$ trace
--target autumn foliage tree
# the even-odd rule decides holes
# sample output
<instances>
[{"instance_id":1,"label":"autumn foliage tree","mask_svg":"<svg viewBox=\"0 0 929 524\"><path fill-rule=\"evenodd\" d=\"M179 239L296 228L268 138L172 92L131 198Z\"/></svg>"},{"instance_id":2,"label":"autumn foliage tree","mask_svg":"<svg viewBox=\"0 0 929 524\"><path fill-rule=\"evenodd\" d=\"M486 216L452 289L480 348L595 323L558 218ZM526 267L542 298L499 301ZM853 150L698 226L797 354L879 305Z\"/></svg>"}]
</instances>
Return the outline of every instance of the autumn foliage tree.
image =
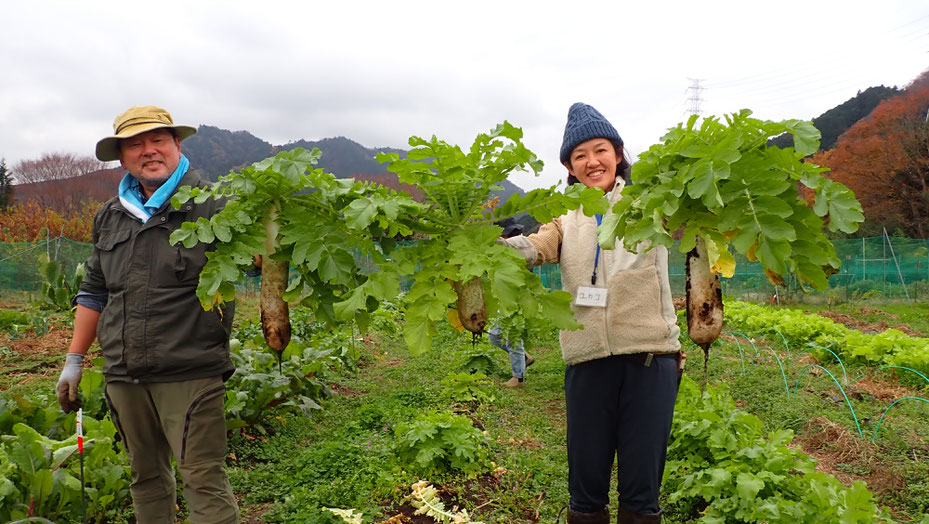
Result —
<instances>
[{"instance_id":1,"label":"autumn foliage tree","mask_svg":"<svg viewBox=\"0 0 929 524\"><path fill-rule=\"evenodd\" d=\"M877 234L881 226L904 231L907 235L919 238L929 238L929 122L929 69L909 85L901 95L885 100L867 117L858 122L842 135L834 148L814 156L812 162L831 168L834 179L852 189L863 207L867 223L861 229Z\"/></svg>"},{"instance_id":2,"label":"autumn foliage tree","mask_svg":"<svg viewBox=\"0 0 929 524\"><path fill-rule=\"evenodd\" d=\"M87 174L96 171L107 168L108 164L90 156L82 156L71 153L55 152L57 153L44 153L39 159L31 160L23 160L16 164L13 169L15 181L19 184L61 180Z\"/></svg>"},{"instance_id":3,"label":"autumn foliage tree","mask_svg":"<svg viewBox=\"0 0 929 524\"><path fill-rule=\"evenodd\" d=\"M87 243L91 243L91 232L94 215L100 206L99 202L87 201L64 212L59 212L53 209L41 206L38 202L29 201L11 205L0 212L0 242L6 243L19 242L29 242L61 237Z\"/></svg>"}]
</instances>

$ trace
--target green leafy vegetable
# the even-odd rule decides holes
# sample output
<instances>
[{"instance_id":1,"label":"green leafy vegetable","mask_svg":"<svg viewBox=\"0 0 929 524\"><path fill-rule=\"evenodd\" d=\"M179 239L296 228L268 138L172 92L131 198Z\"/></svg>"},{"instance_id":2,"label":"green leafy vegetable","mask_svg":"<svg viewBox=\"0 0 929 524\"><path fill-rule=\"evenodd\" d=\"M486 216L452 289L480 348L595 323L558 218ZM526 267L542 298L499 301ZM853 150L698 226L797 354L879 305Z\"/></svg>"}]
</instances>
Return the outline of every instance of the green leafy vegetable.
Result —
<instances>
[{"instance_id":1,"label":"green leafy vegetable","mask_svg":"<svg viewBox=\"0 0 929 524\"><path fill-rule=\"evenodd\" d=\"M414 201L408 194L333 176L312 168L320 154L299 149L282 153L224 177L210 188L180 188L172 201L177 206L190 199L228 198L225 208L207 221L187 222L170 236L172 243L218 242L201 274L197 293L205 309L235 297L234 283L251 264L255 254L261 255L267 265L291 266L297 273L283 292L275 291L285 301L299 300L314 311L318 320L330 322L356 319L363 328L380 302L396 299L401 279L413 275L402 334L414 354L430 349L437 322L444 320L452 303L459 305L458 315L472 332L482 333L489 315L511 316L518 313L529 319L543 318L562 330L576 328L568 292L549 292L514 249L495 243L501 230L492 222L526 212L543 222L583 205L587 215L605 212L609 205L600 189L571 186L562 194L553 187L513 196L497 207L490 196L514 170L540 171L542 164L521 142L522 131L506 122L486 134L478 135L468 152L437 139L411 138L408 158L382 153L377 156L403 183L415 186L425 194L423 202ZM356 255L370 258L378 270L366 274L356 265ZM394 248L396 236L416 236L415 243ZM282 352L281 337L265 334L269 345Z\"/></svg>"},{"instance_id":2,"label":"green leafy vegetable","mask_svg":"<svg viewBox=\"0 0 929 524\"><path fill-rule=\"evenodd\" d=\"M709 387L702 394L691 379L685 376L681 382L664 476L664 486L672 503L702 514L699 521L709 523L742 522L885 522L885 511L877 506L875 498L862 481L856 481L848 488L829 474L815 471L815 461L789 446L794 434L789 430L779 430L764 436L762 420L736 407L724 384Z\"/></svg>"},{"instance_id":3,"label":"green leafy vegetable","mask_svg":"<svg viewBox=\"0 0 929 524\"><path fill-rule=\"evenodd\" d=\"M545 318L560 329L578 328L570 307L571 296L565 292L548 292L536 275L526 269L526 262L513 249L495 243L502 230L492 222L526 212L543 223L583 205L587 215L606 211L608 203L600 189L571 186L562 194L554 188L532 190L524 195L515 194L497 207L490 196L512 172L528 170L538 173L543 163L521 143L522 131L506 122L485 134L479 134L467 152L434 137L429 140L413 136L409 142L413 148L404 160L396 154L379 154L377 160L388 163L388 170L397 174L400 182L413 185L424 192L424 205L410 227L423 236L414 245L398 247L391 255L391 262L380 267L379 277L411 275L413 282L408 298L411 305L406 311L403 335L414 354L428 349L436 332L436 323L446 318L450 305L456 303L460 309L456 312L463 325L473 332L481 332L488 317L519 314L531 319ZM372 290L363 286L350 293L347 303L360 304ZM467 285L480 287L480 294L472 287L465 297L455 291L467 289ZM356 202L353 208L368 209L367 204ZM367 220L359 220L358 226L365 227Z\"/></svg>"},{"instance_id":4,"label":"green leafy vegetable","mask_svg":"<svg viewBox=\"0 0 929 524\"><path fill-rule=\"evenodd\" d=\"M713 271L727 277L733 274L736 265L729 246L761 263L773 283L778 284L786 270L795 272L801 280L819 288L828 286L827 277L841 266L833 247L823 232L824 225L830 231L855 232L863 219L862 208L848 188L822 175L828 170L802 160L817 150L820 133L808 122L790 120L778 123L751 118L751 111L743 110L725 117L725 124L714 117L700 119L693 115L687 122L669 130L659 143L640 155L632 170L633 184L625 187L612 215L606 219L600 233L601 245L610 246L620 237L628 249L643 241L671 247L673 232L682 230L681 252L691 252L699 238L706 242L710 265ZM794 137L795 149L782 149L766 145L769 138L790 132ZM816 197L812 206L799 194L798 187L807 188Z\"/></svg>"},{"instance_id":5,"label":"green leafy vegetable","mask_svg":"<svg viewBox=\"0 0 929 524\"><path fill-rule=\"evenodd\" d=\"M486 471L489 465L487 444L489 438L472 424L471 420L464 416L441 412L420 413L412 422L399 424L394 428L397 439L396 450L399 456L415 468L427 473L450 471L460 471L470 475Z\"/></svg>"},{"instance_id":6,"label":"green leafy vegetable","mask_svg":"<svg viewBox=\"0 0 929 524\"><path fill-rule=\"evenodd\" d=\"M802 160L818 148L820 134L811 123L793 120L778 123L751 118L749 109L727 115L725 124L713 116L700 120L697 115L669 130L659 143L640 155L631 172L632 184L627 186L600 230L599 241L606 248L612 248L616 238L622 238L625 248L634 251L639 244L671 246L673 233L681 231L680 251L687 254L687 315L690 338L708 354L709 347L718 337L722 326L723 308L719 276L732 277L736 263L729 244L750 260L759 260L772 284L780 284L786 271L794 271L800 280L820 289L828 287L828 276L838 271L840 264L833 246L823 232L824 225L831 231L853 232L863 220L862 208L848 188L821 175L828 170ZM794 136L794 150L767 146L768 139L788 132ZM800 194L799 187L806 187L815 197L812 207Z\"/></svg>"},{"instance_id":7,"label":"green leafy vegetable","mask_svg":"<svg viewBox=\"0 0 929 524\"><path fill-rule=\"evenodd\" d=\"M336 303L340 303L339 318L353 317L363 325L367 323L369 311L376 309L378 299L395 297L400 286L396 276L365 275L355 262L355 252L382 263L385 257L377 239L410 234L409 217L417 215L422 206L405 194L348 179L340 179L313 166L321 156L318 149L310 151L297 147L223 177L209 188L180 187L171 202L176 207L191 199L200 203L209 198L227 198L226 207L209 219L185 223L170 236L171 243L191 247L199 242L217 242L215 251L207 252L208 261L201 274L197 294L205 310L235 297L234 283L242 277L242 270L251 268L256 254L263 257L262 271L273 274L274 286L266 295L263 281L262 302L263 320L274 321L274 329L265 331L267 343L282 352L290 338L280 331L284 322L288 325L286 302L297 301L313 310L318 320L336 322ZM346 302L344 294L361 286L373 302ZM295 270L295 279L288 280L289 269ZM362 195L367 205L358 206ZM273 307L266 311L266 302Z\"/></svg>"}]
</instances>

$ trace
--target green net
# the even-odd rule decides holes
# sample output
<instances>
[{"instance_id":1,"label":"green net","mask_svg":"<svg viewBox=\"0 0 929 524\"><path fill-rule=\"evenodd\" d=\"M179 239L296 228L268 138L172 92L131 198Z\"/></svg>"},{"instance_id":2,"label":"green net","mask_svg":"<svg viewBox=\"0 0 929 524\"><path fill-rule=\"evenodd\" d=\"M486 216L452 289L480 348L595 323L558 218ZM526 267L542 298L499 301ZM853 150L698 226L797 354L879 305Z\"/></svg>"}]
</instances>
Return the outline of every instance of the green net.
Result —
<instances>
[{"instance_id":1,"label":"green net","mask_svg":"<svg viewBox=\"0 0 929 524\"><path fill-rule=\"evenodd\" d=\"M56 238L45 241L16 243L0 243L0 290L7 290L33 292L41 290L44 281L40 273L40 267L42 257L47 255L50 260L56 260L62 263L62 269L66 275L73 275L77 265L86 261L92 250L92 245L75 241L65 238Z\"/></svg>"},{"instance_id":2,"label":"green net","mask_svg":"<svg viewBox=\"0 0 929 524\"><path fill-rule=\"evenodd\" d=\"M813 290L809 285L803 286L792 273L784 276L784 285L775 287L768 279L759 263L749 261L743 256L736 253L736 271L732 278L722 279L723 294L738 299L752 301L774 300L775 296L815 302L845 302L872 298L924 300L929 292L929 240L885 236L853 239L836 239L832 241L842 265L838 273L829 278L829 288L821 291ZM679 253L676 244L670 255L669 265L673 295L684 296L684 266L685 254Z\"/></svg>"},{"instance_id":3,"label":"green net","mask_svg":"<svg viewBox=\"0 0 929 524\"><path fill-rule=\"evenodd\" d=\"M758 302L772 300L775 295L805 300L842 302L874 298L925 300L929 294L929 240L883 236L857 239L839 239L833 241L842 264L840 272L830 277L830 288L822 291L805 290L792 275L785 275L785 285L774 288L757 262L750 262L741 255L736 255L736 272L732 278L722 279L723 294L734 298ZM45 255L62 263L65 274L72 274L77 264L85 262L93 246L63 238L38 242L22 243L0 243L0 290L35 292L42 288L39 258ZM669 269L672 292L675 296L684 296L684 254L680 253L676 245L670 250ZM558 265L545 264L532 269L547 287L561 290L561 277ZM258 293L260 279L245 277L238 285L239 290L248 293ZM367 272L377 270L372 261L356 254L356 262ZM402 291L409 291L409 281L401 283Z\"/></svg>"},{"instance_id":4,"label":"green net","mask_svg":"<svg viewBox=\"0 0 929 524\"><path fill-rule=\"evenodd\" d=\"M0 291L19 291L31 293L41 291L44 280L40 273L41 259L45 256L62 264L62 271L69 276L73 275L77 265L86 262L92 251L92 244L78 242L63 237L44 241L17 243L0 243ZM260 285L260 277L244 277L237 285L238 290L247 293L258 293Z\"/></svg>"}]
</instances>

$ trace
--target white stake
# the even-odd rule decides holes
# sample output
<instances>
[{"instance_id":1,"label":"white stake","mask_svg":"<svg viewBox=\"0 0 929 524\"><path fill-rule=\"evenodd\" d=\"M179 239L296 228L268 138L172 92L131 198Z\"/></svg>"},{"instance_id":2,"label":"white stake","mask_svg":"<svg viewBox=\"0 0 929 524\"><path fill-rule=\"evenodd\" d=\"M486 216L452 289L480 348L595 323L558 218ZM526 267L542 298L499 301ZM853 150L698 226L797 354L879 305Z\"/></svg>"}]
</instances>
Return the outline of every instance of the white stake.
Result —
<instances>
[{"instance_id":1,"label":"white stake","mask_svg":"<svg viewBox=\"0 0 929 524\"><path fill-rule=\"evenodd\" d=\"M84 466L83 443L83 415L82 408L79 408L77 412L76 421L76 428L80 466L82 505L82 523L86 523L86 494L85 489Z\"/></svg>"}]
</instances>

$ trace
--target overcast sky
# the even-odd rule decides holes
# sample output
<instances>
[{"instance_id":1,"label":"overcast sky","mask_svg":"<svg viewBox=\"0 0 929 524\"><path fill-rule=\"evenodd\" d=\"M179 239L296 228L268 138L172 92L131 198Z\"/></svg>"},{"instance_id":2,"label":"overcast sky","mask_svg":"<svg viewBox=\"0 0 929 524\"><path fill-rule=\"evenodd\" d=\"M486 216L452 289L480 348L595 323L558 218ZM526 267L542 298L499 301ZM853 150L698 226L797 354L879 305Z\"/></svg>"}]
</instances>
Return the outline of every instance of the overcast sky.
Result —
<instances>
[{"instance_id":1,"label":"overcast sky","mask_svg":"<svg viewBox=\"0 0 929 524\"><path fill-rule=\"evenodd\" d=\"M526 189L552 185L565 177L557 159L568 107L579 100L595 106L616 126L633 158L659 140L666 129L685 119L692 105L692 79L700 79L699 106L704 114L720 114L748 107L763 119L813 118L873 85L904 86L929 67L929 3L925 0L774 0L530 2L470 0L466 2L346 1L312 2L243 1L127 2L44 1L3 2L0 13L0 152L9 165L53 151L92 155L96 141L112 132L113 117L130 106L152 104L168 108L177 123L245 130L275 145L342 135L369 147L406 147L409 135L437 136L450 142L469 146L475 135L506 119L525 130L525 142L547 165L540 178L517 174L510 180Z\"/></svg>"}]
</instances>

